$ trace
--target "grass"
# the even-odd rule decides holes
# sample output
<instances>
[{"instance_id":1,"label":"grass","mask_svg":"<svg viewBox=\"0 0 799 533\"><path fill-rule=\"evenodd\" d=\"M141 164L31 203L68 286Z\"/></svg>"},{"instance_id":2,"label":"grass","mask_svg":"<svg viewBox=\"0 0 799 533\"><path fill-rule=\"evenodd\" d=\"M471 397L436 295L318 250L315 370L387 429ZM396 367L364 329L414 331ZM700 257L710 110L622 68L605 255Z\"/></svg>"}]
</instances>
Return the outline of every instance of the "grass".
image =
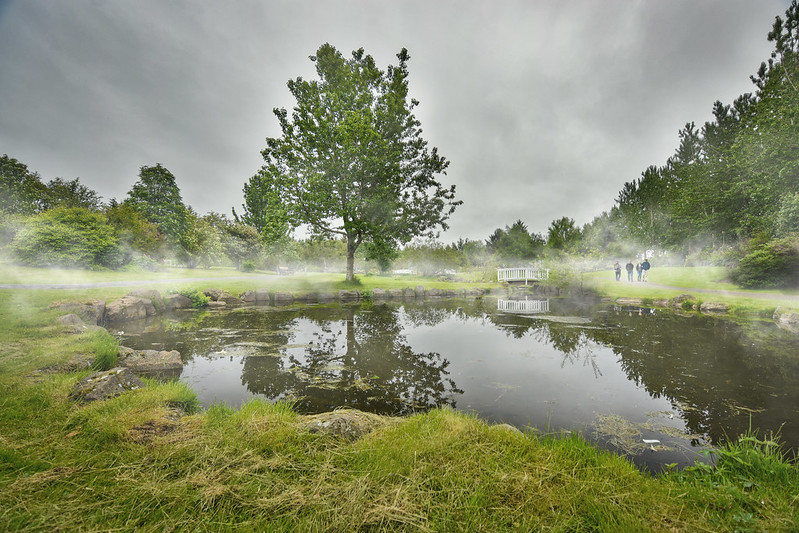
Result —
<instances>
[{"instance_id":1,"label":"grass","mask_svg":"<svg viewBox=\"0 0 799 533\"><path fill-rule=\"evenodd\" d=\"M628 282L624 280L616 282L612 270L582 274L585 286L611 298L628 297L652 300L669 299L684 293L691 293L698 301L727 303L734 312L745 313L749 312L770 314L778 307L795 310L799 310L799 291L770 291L742 289L727 281L727 271L720 267L664 267L650 270L648 283ZM654 284L671 286L669 288L655 287Z\"/></svg>"},{"instance_id":2,"label":"grass","mask_svg":"<svg viewBox=\"0 0 799 533\"><path fill-rule=\"evenodd\" d=\"M94 361L114 351L113 338L102 332L69 334L53 323L57 313L46 308L53 299L94 297L108 299L127 293L128 287L61 291L0 290L0 465L0 530L283 531L786 531L799 529L799 471L796 464L782 457L776 442L752 434L716 452L716 468L700 466L655 477L642 473L624 459L594 448L578 436L542 436L487 424L470 415L443 409L392 421L353 442L305 431L302 417L287 404L252 401L235 410L220 404L200 413L193 392L181 384L148 381L146 387L103 402L78 407L67 398L70 390L88 371L70 363L77 360ZM279 280L281 290L334 290L342 284L318 276ZM431 289L440 282L363 276L360 290L421 285ZM232 292L242 289L237 279L213 284ZM188 287L208 287L208 282L194 282Z\"/></svg>"}]
</instances>

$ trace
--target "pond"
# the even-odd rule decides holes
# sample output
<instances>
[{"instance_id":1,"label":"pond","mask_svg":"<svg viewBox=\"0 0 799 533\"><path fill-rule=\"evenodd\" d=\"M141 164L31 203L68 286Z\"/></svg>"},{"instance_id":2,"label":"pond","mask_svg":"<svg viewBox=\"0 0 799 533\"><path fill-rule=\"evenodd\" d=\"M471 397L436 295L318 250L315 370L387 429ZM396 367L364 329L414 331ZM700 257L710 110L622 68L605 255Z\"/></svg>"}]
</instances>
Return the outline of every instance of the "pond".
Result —
<instances>
[{"instance_id":1,"label":"pond","mask_svg":"<svg viewBox=\"0 0 799 533\"><path fill-rule=\"evenodd\" d=\"M763 432L780 431L781 439L794 450L799 446L799 338L768 323L734 321L641 308L620 308L597 302L562 299L442 299L437 301L291 307L262 306L167 315L153 320L122 325L121 344L138 349L177 349L186 363L178 378L193 387L204 407L220 401L235 407L253 397L292 401L300 413L318 413L344 406L382 414L402 415L442 406L475 413L481 418L543 433L579 432L597 445L631 457L637 465L658 472L664 464L692 465L701 447L739 435L751 427Z\"/></svg>"}]
</instances>

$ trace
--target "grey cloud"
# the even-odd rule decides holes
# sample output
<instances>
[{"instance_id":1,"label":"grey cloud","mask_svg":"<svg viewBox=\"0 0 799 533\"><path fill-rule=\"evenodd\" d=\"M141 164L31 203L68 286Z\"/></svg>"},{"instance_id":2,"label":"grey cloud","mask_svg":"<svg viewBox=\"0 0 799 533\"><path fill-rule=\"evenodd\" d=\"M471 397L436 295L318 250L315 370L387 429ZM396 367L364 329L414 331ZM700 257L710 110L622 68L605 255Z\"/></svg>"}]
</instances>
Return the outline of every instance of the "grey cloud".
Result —
<instances>
[{"instance_id":1,"label":"grey cloud","mask_svg":"<svg viewBox=\"0 0 799 533\"><path fill-rule=\"evenodd\" d=\"M161 162L176 175L185 200L200 212L227 211L241 203L241 187L258 168L265 137L279 134L271 109L293 105L285 81L298 76L314 77L313 64L307 59L323 41L346 53L361 46L385 67L402 47L410 49L411 94L422 102L418 112L427 139L452 161L445 183L455 183L463 203L453 217L445 241L466 237L483 240L492 231L520 218L534 231L544 232L551 220L568 215L582 225L609 207L624 182L634 179L650 164L662 164L677 145L677 131L686 121L707 121L714 100L728 101L751 88L748 78L771 50L765 38L775 16L785 11L787 0L731 0L495 2L245 1L240 2L124 0L106 2L26 0L3 5L0 17L0 152L19 158L45 177L77 177L106 197L123 197L135 180L139 166Z\"/></svg>"}]
</instances>

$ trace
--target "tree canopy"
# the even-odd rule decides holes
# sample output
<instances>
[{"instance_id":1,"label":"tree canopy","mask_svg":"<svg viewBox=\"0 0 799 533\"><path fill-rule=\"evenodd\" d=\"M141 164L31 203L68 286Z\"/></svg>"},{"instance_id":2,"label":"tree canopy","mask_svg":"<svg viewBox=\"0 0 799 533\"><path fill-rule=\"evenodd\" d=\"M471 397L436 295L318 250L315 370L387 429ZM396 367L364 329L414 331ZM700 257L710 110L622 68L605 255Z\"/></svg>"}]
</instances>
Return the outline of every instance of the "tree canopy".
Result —
<instances>
[{"instance_id":1,"label":"tree canopy","mask_svg":"<svg viewBox=\"0 0 799 533\"><path fill-rule=\"evenodd\" d=\"M259 177L268 178L295 223L306 224L316 234L344 237L347 244L347 280L353 280L355 250L363 243L371 242L385 253L388 247L397 246L419 236L434 236L448 227L446 221L460 201L455 201L455 187L444 188L436 179L437 175L444 174L449 162L424 140L419 122L412 112L419 102L408 95L408 52L404 48L397 56L399 63L380 71L371 56L358 49L348 60L330 44L323 44L310 59L315 63L318 80L308 81L299 78L288 81L288 88L297 101L291 115L283 108L274 110L283 136L267 139L267 146L262 153L265 163ZM253 178L249 186L257 187Z\"/></svg>"}]
</instances>

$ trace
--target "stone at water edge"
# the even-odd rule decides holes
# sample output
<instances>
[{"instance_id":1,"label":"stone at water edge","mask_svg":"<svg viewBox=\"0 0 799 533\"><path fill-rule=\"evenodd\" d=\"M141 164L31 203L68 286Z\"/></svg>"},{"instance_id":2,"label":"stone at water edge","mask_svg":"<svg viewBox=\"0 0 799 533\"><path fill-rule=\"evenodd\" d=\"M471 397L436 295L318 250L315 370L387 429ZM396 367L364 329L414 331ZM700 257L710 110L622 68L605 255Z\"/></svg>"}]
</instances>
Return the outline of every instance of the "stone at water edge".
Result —
<instances>
[{"instance_id":1,"label":"stone at water edge","mask_svg":"<svg viewBox=\"0 0 799 533\"><path fill-rule=\"evenodd\" d=\"M141 319L146 317L155 315L156 311L151 301L146 299L130 296L126 296L122 298L111 302L106 305L105 312L105 320L111 322Z\"/></svg>"},{"instance_id":2,"label":"stone at water edge","mask_svg":"<svg viewBox=\"0 0 799 533\"><path fill-rule=\"evenodd\" d=\"M184 295L178 294L168 294L164 299L165 308L169 310L180 309L188 309L192 308L192 300Z\"/></svg>"},{"instance_id":3,"label":"stone at water edge","mask_svg":"<svg viewBox=\"0 0 799 533\"><path fill-rule=\"evenodd\" d=\"M117 367L107 371L93 373L77 383L70 393L69 398L79 403L85 403L103 400L117 396L125 392L145 387L144 382L140 379L128 368Z\"/></svg>"},{"instance_id":4,"label":"stone at water edge","mask_svg":"<svg viewBox=\"0 0 799 533\"><path fill-rule=\"evenodd\" d=\"M331 412L303 417L307 420L303 426L309 433L319 433L337 436L350 440L355 440L376 429L387 425L393 419L353 409L341 409Z\"/></svg>"},{"instance_id":5,"label":"stone at water edge","mask_svg":"<svg viewBox=\"0 0 799 533\"><path fill-rule=\"evenodd\" d=\"M159 291L154 289L134 289L129 291L128 296L136 297L148 300L152 303L156 311L161 312L164 308L163 299Z\"/></svg>"},{"instance_id":6,"label":"stone at water edge","mask_svg":"<svg viewBox=\"0 0 799 533\"><path fill-rule=\"evenodd\" d=\"M778 327L795 333L799 333L799 313L785 311L782 307L778 307L773 314L773 319Z\"/></svg>"},{"instance_id":7,"label":"stone at water edge","mask_svg":"<svg viewBox=\"0 0 799 533\"><path fill-rule=\"evenodd\" d=\"M156 372L182 370L183 364L180 353L175 350L170 351L146 350L136 350L124 346L120 346L118 354L118 366L130 369L136 373L151 373Z\"/></svg>"},{"instance_id":8,"label":"stone at water edge","mask_svg":"<svg viewBox=\"0 0 799 533\"><path fill-rule=\"evenodd\" d=\"M102 322L106 308L106 302L101 300L86 300L81 302L55 302L48 307L51 309L55 308L68 313L73 313L78 315L85 322L92 325L98 325Z\"/></svg>"}]
</instances>

